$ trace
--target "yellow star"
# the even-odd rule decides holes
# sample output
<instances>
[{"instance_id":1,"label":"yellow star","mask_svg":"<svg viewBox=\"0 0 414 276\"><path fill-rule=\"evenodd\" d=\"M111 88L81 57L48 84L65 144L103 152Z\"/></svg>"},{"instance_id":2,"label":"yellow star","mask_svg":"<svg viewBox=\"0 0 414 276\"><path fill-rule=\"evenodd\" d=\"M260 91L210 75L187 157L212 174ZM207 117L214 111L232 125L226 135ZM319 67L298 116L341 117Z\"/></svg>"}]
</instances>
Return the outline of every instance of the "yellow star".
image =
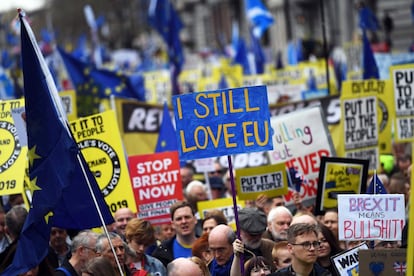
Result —
<instances>
[{"instance_id":1,"label":"yellow star","mask_svg":"<svg viewBox=\"0 0 414 276\"><path fill-rule=\"evenodd\" d=\"M29 161L29 165L32 166L35 159L39 159L42 157L36 154L36 148L37 146L36 145L34 146L30 149L28 153Z\"/></svg>"},{"instance_id":2,"label":"yellow star","mask_svg":"<svg viewBox=\"0 0 414 276\"><path fill-rule=\"evenodd\" d=\"M35 179L30 180L30 183L29 181L28 186L32 193L32 195L34 191L40 190L42 189L38 186L37 186L36 182L37 184L37 177L33 178Z\"/></svg>"},{"instance_id":3,"label":"yellow star","mask_svg":"<svg viewBox=\"0 0 414 276\"><path fill-rule=\"evenodd\" d=\"M167 143L165 143L167 142L163 140L162 142L161 140L161 147L165 147Z\"/></svg>"},{"instance_id":4,"label":"yellow star","mask_svg":"<svg viewBox=\"0 0 414 276\"><path fill-rule=\"evenodd\" d=\"M49 222L49 218L53 216L53 212L50 212L45 215L45 220L48 225Z\"/></svg>"}]
</instances>

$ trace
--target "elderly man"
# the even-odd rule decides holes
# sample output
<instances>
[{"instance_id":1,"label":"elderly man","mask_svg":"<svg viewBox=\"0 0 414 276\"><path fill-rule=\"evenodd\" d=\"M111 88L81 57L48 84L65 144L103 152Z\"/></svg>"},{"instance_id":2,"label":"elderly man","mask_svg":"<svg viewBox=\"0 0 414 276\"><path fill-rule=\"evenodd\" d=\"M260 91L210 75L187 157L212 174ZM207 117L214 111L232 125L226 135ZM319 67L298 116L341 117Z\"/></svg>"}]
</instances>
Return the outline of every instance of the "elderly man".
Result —
<instances>
[{"instance_id":1,"label":"elderly man","mask_svg":"<svg viewBox=\"0 0 414 276\"><path fill-rule=\"evenodd\" d=\"M62 265L56 269L55 276L66 276L68 275L77 276L82 274L82 270L85 268L88 261L96 257L96 251L95 247L98 234L90 230L86 230L79 233L73 238L71 250L72 255L69 260L64 260Z\"/></svg>"},{"instance_id":2,"label":"elderly man","mask_svg":"<svg viewBox=\"0 0 414 276\"><path fill-rule=\"evenodd\" d=\"M130 275L129 269L125 266L125 246L124 242L121 237L117 233L110 232L109 237L111 240L112 245L116 254L116 258L113 253L108 238L106 234L102 234L97 237L96 246L96 251L98 255L107 258L111 263L114 269L117 273L117 275L125 275ZM120 272L120 270L116 260L117 257L119 263L121 266L122 274Z\"/></svg>"},{"instance_id":3,"label":"elderly man","mask_svg":"<svg viewBox=\"0 0 414 276\"><path fill-rule=\"evenodd\" d=\"M238 214L239 218L240 232L240 236L245 248L244 257L245 261L251 258L253 254L249 253L249 251L258 256L262 256L268 260L272 260L272 251L274 244L274 242L268 239L262 238L262 236L266 229L267 225L267 219L265 214L261 211L256 208L252 208L248 207L240 210Z\"/></svg>"},{"instance_id":4,"label":"elderly man","mask_svg":"<svg viewBox=\"0 0 414 276\"><path fill-rule=\"evenodd\" d=\"M316 263L318 256L320 244L318 237L319 229L317 225L306 223L297 223L290 226L288 230L288 249L292 258L291 265L269 275L276 276L310 275L318 275L327 276L332 274L320 266Z\"/></svg>"},{"instance_id":5,"label":"elderly man","mask_svg":"<svg viewBox=\"0 0 414 276\"><path fill-rule=\"evenodd\" d=\"M167 276L190 276L203 275L202 271L198 265L194 262L187 258L182 258L182 257L176 259L170 263L169 264L167 268L168 272Z\"/></svg>"},{"instance_id":6,"label":"elderly man","mask_svg":"<svg viewBox=\"0 0 414 276\"><path fill-rule=\"evenodd\" d=\"M210 233L208 239L209 246L210 250L213 255L213 259L209 265L209 269L212 276L229 276L234 255L233 254L233 243L236 238L236 236L232 228L228 225L220 224L213 228Z\"/></svg>"},{"instance_id":7,"label":"elderly man","mask_svg":"<svg viewBox=\"0 0 414 276\"><path fill-rule=\"evenodd\" d=\"M290 211L286 207L282 206L277 206L279 207L272 208L269 213L267 217L267 229L261 237L266 238L272 240L276 242L284 240L287 240L287 231L289 227L292 220L292 215Z\"/></svg>"}]
</instances>

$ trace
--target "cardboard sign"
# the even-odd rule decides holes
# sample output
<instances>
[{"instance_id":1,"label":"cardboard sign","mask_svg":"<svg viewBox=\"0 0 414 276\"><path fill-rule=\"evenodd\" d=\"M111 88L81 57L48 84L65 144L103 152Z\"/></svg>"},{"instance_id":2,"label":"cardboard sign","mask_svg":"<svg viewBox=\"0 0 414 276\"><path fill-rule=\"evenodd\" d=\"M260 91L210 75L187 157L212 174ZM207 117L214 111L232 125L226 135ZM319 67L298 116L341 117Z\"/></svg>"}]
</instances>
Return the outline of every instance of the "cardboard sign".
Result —
<instances>
[{"instance_id":1,"label":"cardboard sign","mask_svg":"<svg viewBox=\"0 0 414 276\"><path fill-rule=\"evenodd\" d=\"M322 156L335 156L335 152L320 106L315 106L282 115L272 117L271 120L272 127L274 132L272 138L274 146L274 150L269 152L269 159L273 165L284 161L287 168L294 168L305 180L301 188L300 195L303 201L314 201L317 194L317 189L318 177L320 166L320 160ZM285 197L285 202L289 205L293 205L293 191L290 191Z\"/></svg>"},{"instance_id":2,"label":"cardboard sign","mask_svg":"<svg viewBox=\"0 0 414 276\"><path fill-rule=\"evenodd\" d=\"M250 152L269 150L273 149L271 136L270 117L270 113L268 105L266 86L257 86L253 87L249 87L203 92L174 96L173 101L176 126L177 139L179 143L180 160L192 160L202 158L211 157Z\"/></svg>"},{"instance_id":3,"label":"cardboard sign","mask_svg":"<svg viewBox=\"0 0 414 276\"><path fill-rule=\"evenodd\" d=\"M18 132L13 119L11 110L25 106L23 100L15 100L1 101L0 99L0 195L17 194L22 193L24 188L23 184L24 180L25 170L27 162L27 147L22 146L19 139Z\"/></svg>"},{"instance_id":4,"label":"cardboard sign","mask_svg":"<svg viewBox=\"0 0 414 276\"><path fill-rule=\"evenodd\" d=\"M206 213L211 210L216 209L221 210L224 214L227 219L228 223L229 227L230 225L235 231L236 229L236 225L234 211L233 203L233 199L231 198L221 198L223 199L218 199L207 201L202 201L197 203L197 207L199 211L200 217L202 219L204 218ZM237 206L237 210L239 210L245 207L245 205L244 201L240 201L236 198Z\"/></svg>"},{"instance_id":5,"label":"cardboard sign","mask_svg":"<svg viewBox=\"0 0 414 276\"><path fill-rule=\"evenodd\" d=\"M405 224L405 212L404 195L400 194L378 194L374 195L368 194L361 194L359 195L338 195L338 221L339 240L375 240L379 239L384 240L401 240L401 236L402 230Z\"/></svg>"},{"instance_id":6,"label":"cardboard sign","mask_svg":"<svg viewBox=\"0 0 414 276\"><path fill-rule=\"evenodd\" d=\"M377 249L373 250L359 250L359 275L370 276L382 275L393 276L397 276L408 275L410 274L406 274L407 266L406 249Z\"/></svg>"},{"instance_id":7,"label":"cardboard sign","mask_svg":"<svg viewBox=\"0 0 414 276\"><path fill-rule=\"evenodd\" d=\"M367 243L363 243L353 248L332 257L331 256L331 260L335 267L338 273L338 275L345 276L354 275L358 275L359 267L359 253L360 253L362 249L368 249ZM362 275L367 275L365 274L359 274Z\"/></svg>"},{"instance_id":8,"label":"cardboard sign","mask_svg":"<svg viewBox=\"0 0 414 276\"><path fill-rule=\"evenodd\" d=\"M236 171L237 194L239 199L247 200L248 199L255 200L259 194L264 194L269 197L273 197L286 194L288 191L288 184L285 166L285 164L283 163L273 165L249 168L237 170Z\"/></svg>"},{"instance_id":9,"label":"cardboard sign","mask_svg":"<svg viewBox=\"0 0 414 276\"><path fill-rule=\"evenodd\" d=\"M75 140L82 152L89 167L96 179L107 203L112 213L116 212L119 208L127 207L136 213L136 205L134 199L130 182L128 169L121 141L114 111L107 111L105 112L90 116L70 122L70 127Z\"/></svg>"},{"instance_id":10,"label":"cardboard sign","mask_svg":"<svg viewBox=\"0 0 414 276\"><path fill-rule=\"evenodd\" d=\"M174 152L166 152L147 155L133 156L128 157L131 180L138 212L138 217L151 221L153 225L166 223L171 221L169 210L172 204L179 200L183 199L179 160L178 153Z\"/></svg>"},{"instance_id":11,"label":"cardboard sign","mask_svg":"<svg viewBox=\"0 0 414 276\"><path fill-rule=\"evenodd\" d=\"M200 159L194 160L194 165L197 172L211 172L215 170L215 158L202 158L204 159Z\"/></svg>"}]
</instances>

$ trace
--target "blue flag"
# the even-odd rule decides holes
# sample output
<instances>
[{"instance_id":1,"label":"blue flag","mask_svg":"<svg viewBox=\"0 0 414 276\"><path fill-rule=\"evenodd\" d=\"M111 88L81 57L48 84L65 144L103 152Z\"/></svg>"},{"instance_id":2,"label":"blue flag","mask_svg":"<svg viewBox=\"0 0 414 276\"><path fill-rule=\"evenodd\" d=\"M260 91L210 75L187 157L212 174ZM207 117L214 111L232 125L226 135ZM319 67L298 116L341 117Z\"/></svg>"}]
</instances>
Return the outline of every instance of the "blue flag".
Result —
<instances>
[{"instance_id":1,"label":"blue flag","mask_svg":"<svg viewBox=\"0 0 414 276\"><path fill-rule=\"evenodd\" d=\"M359 26L362 30L366 30L377 31L380 27L380 25L376 16L370 8L364 5L359 9Z\"/></svg>"},{"instance_id":2,"label":"blue flag","mask_svg":"<svg viewBox=\"0 0 414 276\"><path fill-rule=\"evenodd\" d=\"M243 68L243 74L246 75L250 75L251 73L250 67L248 59L248 53L246 44L243 38L239 36L239 29L237 23L234 23L232 27L232 47L234 51L234 55L232 63L241 65Z\"/></svg>"},{"instance_id":3,"label":"blue flag","mask_svg":"<svg viewBox=\"0 0 414 276\"><path fill-rule=\"evenodd\" d=\"M260 38L265 31L274 23L274 20L272 15L267 9L261 1L262 0L246 0L246 10L247 16L251 23L253 27L253 32L255 36Z\"/></svg>"},{"instance_id":4,"label":"blue flag","mask_svg":"<svg viewBox=\"0 0 414 276\"><path fill-rule=\"evenodd\" d=\"M178 14L169 0L151 0L148 15L148 21L151 26L159 32L168 47L168 55L170 63L174 66L171 79L172 80L173 94L179 94L178 81L178 77L182 69L184 62L184 57L181 42L179 37L179 33L183 26Z\"/></svg>"},{"instance_id":5,"label":"blue flag","mask_svg":"<svg viewBox=\"0 0 414 276\"><path fill-rule=\"evenodd\" d=\"M375 173L371 180L366 193L369 194L387 194L387 192L382 182L376 173Z\"/></svg>"},{"instance_id":6,"label":"blue flag","mask_svg":"<svg viewBox=\"0 0 414 276\"><path fill-rule=\"evenodd\" d=\"M265 55L261 45L260 38L258 37L251 31L251 48L254 55L256 71L256 74L262 74L264 73L265 65Z\"/></svg>"},{"instance_id":7,"label":"blue flag","mask_svg":"<svg viewBox=\"0 0 414 276\"><path fill-rule=\"evenodd\" d=\"M30 185L33 191L32 205L19 238L15 255L12 263L1 275L16 275L25 272L39 264L46 257L48 250L51 226L69 229L87 229L113 223L113 218L98 186L70 132L58 93L44 59L37 44L33 33L23 14L20 12L21 28L21 47L24 84L26 119L27 129Z\"/></svg>"},{"instance_id":8,"label":"blue flag","mask_svg":"<svg viewBox=\"0 0 414 276\"><path fill-rule=\"evenodd\" d=\"M81 94L94 95L100 98L106 98L113 96L124 98L133 98L141 101L145 101L145 95L144 78L140 75L127 75L120 72L116 72L105 69L99 69L92 65L84 62L67 53L63 49L59 48L58 49L72 82L76 89L77 93Z\"/></svg>"},{"instance_id":9,"label":"blue flag","mask_svg":"<svg viewBox=\"0 0 414 276\"><path fill-rule=\"evenodd\" d=\"M379 79L379 72L374 55L367 37L366 32L367 31L363 31L363 78L364 80L371 79Z\"/></svg>"},{"instance_id":10,"label":"blue flag","mask_svg":"<svg viewBox=\"0 0 414 276\"><path fill-rule=\"evenodd\" d=\"M170 151L178 151L178 144L176 138L175 129L174 127L170 116L168 107L166 103L164 103L163 114L163 116L160 128L158 140L157 142L155 151L156 153Z\"/></svg>"}]
</instances>

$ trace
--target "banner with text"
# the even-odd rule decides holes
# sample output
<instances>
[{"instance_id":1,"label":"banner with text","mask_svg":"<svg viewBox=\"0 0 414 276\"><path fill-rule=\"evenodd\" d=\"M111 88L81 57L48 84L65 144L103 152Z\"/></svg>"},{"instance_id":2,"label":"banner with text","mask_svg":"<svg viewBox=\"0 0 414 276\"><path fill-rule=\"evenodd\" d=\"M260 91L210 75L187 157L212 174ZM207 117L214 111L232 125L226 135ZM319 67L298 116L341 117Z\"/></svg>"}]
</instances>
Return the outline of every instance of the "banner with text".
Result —
<instances>
[{"instance_id":1,"label":"banner with text","mask_svg":"<svg viewBox=\"0 0 414 276\"><path fill-rule=\"evenodd\" d=\"M236 170L236 174L237 194L239 199L244 200L254 200L261 194L266 194L269 198L273 197L287 194L288 190L288 184L285 165L284 163L279 163L279 164L257 167L241 169Z\"/></svg>"},{"instance_id":2,"label":"banner with text","mask_svg":"<svg viewBox=\"0 0 414 276\"><path fill-rule=\"evenodd\" d=\"M395 133L394 138L396 142L409 142L414 140L414 78L413 79L414 71L413 64L408 64L404 65L390 66L392 84L393 84L395 112L395 122L394 129Z\"/></svg>"},{"instance_id":3,"label":"banner with text","mask_svg":"<svg viewBox=\"0 0 414 276\"><path fill-rule=\"evenodd\" d=\"M360 250L364 250L368 249L367 243L363 243L359 245L332 257L331 256L331 261L334 265L337 272L337 275L343 276L358 275L359 267L359 254ZM364 275L366 274L362 274L360 275Z\"/></svg>"},{"instance_id":4,"label":"banner with text","mask_svg":"<svg viewBox=\"0 0 414 276\"><path fill-rule=\"evenodd\" d=\"M271 136L270 115L268 104L266 86L256 86L254 87L248 87L195 93L176 96L173 97L173 102L176 126L177 139L179 142L179 152L181 160L190 160L241 153L270 150L273 149Z\"/></svg>"},{"instance_id":5,"label":"banner with text","mask_svg":"<svg viewBox=\"0 0 414 276\"><path fill-rule=\"evenodd\" d=\"M0 195L17 194L22 193L24 189L24 182L25 170L27 162L27 147L21 145L19 135L12 116L12 110L24 106L24 100L8 100L6 101L0 100Z\"/></svg>"},{"instance_id":6,"label":"banner with text","mask_svg":"<svg viewBox=\"0 0 414 276\"><path fill-rule=\"evenodd\" d=\"M74 137L86 160L91 171L95 176L106 202L112 213L116 212L119 208L127 207L136 213L136 206L132 192L128 168L121 141L114 111L105 111L105 112L86 117L70 122L70 127Z\"/></svg>"},{"instance_id":7,"label":"banner with text","mask_svg":"<svg viewBox=\"0 0 414 276\"><path fill-rule=\"evenodd\" d=\"M177 201L183 199L183 195L180 171L180 164L177 151L172 152L166 152L144 155L131 156L128 158L131 180L138 212L138 217L149 221L155 225L171 222L170 213L170 206Z\"/></svg>"},{"instance_id":8,"label":"banner with text","mask_svg":"<svg viewBox=\"0 0 414 276\"><path fill-rule=\"evenodd\" d=\"M361 194L359 195L338 195L338 218L339 240L401 240L401 236L402 230L405 224L405 212L404 195L400 194Z\"/></svg>"},{"instance_id":9,"label":"banner with text","mask_svg":"<svg viewBox=\"0 0 414 276\"><path fill-rule=\"evenodd\" d=\"M274 132L272 138L274 146L274 150L269 152L269 158L272 164L284 162L287 168L294 168L305 179L300 191L300 195L303 201L314 201L317 194L317 187L320 164L320 160L322 156L335 156L335 152L320 106L315 106L271 118L271 125ZM289 205L293 204L293 190L289 189L289 193L285 197L285 202Z\"/></svg>"}]
</instances>

